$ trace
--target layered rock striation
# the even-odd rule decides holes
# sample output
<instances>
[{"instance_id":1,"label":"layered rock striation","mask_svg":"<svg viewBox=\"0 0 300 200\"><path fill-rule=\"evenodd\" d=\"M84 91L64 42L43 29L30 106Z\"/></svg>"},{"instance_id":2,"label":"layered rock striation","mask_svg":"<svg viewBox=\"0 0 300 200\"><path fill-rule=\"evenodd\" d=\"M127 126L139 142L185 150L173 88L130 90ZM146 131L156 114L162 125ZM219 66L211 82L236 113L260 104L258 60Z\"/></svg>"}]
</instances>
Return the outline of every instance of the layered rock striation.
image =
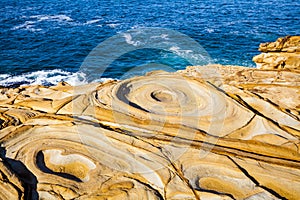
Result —
<instances>
[{"instance_id":1,"label":"layered rock striation","mask_svg":"<svg viewBox=\"0 0 300 200\"><path fill-rule=\"evenodd\" d=\"M259 49L262 53L260 55L253 57L253 61L257 63L258 67L264 69L296 69L300 70L300 36L285 36L287 37L277 39L275 42L262 43L259 48Z\"/></svg>"},{"instance_id":2,"label":"layered rock striation","mask_svg":"<svg viewBox=\"0 0 300 200\"><path fill-rule=\"evenodd\" d=\"M52 87L38 86L22 86L18 88L0 88L0 140L1 144L0 175L0 199L300 199L300 154L299 150L300 124L300 72L292 70L272 70L256 69L234 66L211 65L188 67L184 70L172 73L158 71L121 81L114 80L73 87L64 82Z\"/></svg>"}]
</instances>

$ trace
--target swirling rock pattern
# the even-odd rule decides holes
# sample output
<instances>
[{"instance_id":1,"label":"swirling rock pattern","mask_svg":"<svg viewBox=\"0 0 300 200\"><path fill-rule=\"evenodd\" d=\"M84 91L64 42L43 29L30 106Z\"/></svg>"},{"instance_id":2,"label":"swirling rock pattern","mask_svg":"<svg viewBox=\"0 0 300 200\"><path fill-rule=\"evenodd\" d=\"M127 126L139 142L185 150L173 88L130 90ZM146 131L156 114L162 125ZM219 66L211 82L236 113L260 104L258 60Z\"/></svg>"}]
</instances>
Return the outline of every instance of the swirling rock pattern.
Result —
<instances>
[{"instance_id":1,"label":"swirling rock pattern","mask_svg":"<svg viewBox=\"0 0 300 200\"><path fill-rule=\"evenodd\" d=\"M262 53L258 55L253 58L253 61L257 63L257 66L263 69L287 69L300 70L300 36L288 36L278 39L274 42L262 43L259 48L259 49Z\"/></svg>"},{"instance_id":2,"label":"swirling rock pattern","mask_svg":"<svg viewBox=\"0 0 300 200\"><path fill-rule=\"evenodd\" d=\"M52 87L38 86L24 86L17 88L0 88L0 136L1 148L0 171L0 199L300 199L300 159L299 148L300 126L300 74L295 71L283 71L254 69L232 66L211 65L199 67L189 67L185 70L172 73L159 71L121 81L110 81L74 87L64 82Z\"/></svg>"}]
</instances>

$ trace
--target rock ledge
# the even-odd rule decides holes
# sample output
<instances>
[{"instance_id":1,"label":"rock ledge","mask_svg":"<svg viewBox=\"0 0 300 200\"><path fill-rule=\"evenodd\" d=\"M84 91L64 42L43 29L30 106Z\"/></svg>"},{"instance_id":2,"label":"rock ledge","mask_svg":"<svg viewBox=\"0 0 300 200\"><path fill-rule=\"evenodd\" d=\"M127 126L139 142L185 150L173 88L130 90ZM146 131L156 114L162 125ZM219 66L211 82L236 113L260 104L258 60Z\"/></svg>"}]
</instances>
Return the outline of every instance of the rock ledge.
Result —
<instances>
[{"instance_id":1,"label":"rock ledge","mask_svg":"<svg viewBox=\"0 0 300 200\"><path fill-rule=\"evenodd\" d=\"M264 69L285 69L300 70L300 36L285 36L287 37L277 39L275 42L262 43L259 48L259 50L263 53L253 58L253 61L256 62L258 67Z\"/></svg>"}]
</instances>

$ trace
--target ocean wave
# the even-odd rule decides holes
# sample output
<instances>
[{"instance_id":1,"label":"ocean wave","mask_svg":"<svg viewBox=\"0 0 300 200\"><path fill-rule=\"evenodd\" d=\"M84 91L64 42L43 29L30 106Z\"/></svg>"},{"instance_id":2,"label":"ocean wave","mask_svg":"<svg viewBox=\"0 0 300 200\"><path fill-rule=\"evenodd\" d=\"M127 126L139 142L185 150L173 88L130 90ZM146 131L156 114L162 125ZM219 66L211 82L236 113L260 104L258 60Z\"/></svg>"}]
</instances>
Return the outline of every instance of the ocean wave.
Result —
<instances>
[{"instance_id":1,"label":"ocean wave","mask_svg":"<svg viewBox=\"0 0 300 200\"><path fill-rule=\"evenodd\" d=\"M126 43L137 47L137 46L141 45L141 42L139 41L133 41L132 38L131 34L127 33L124 33L123 36L125 39Z\"/></svg>"},{"instance_id":2,"label":"ocean wave","mask_svg":"<svg viewBox=\"0 0 300 200\"><path fill-rule=\"evenodd\" d=\"M26 20L26 21L19 25L14 26L11 30L26 30L34 32L36 31L40 31L44 30L40 28L35 28L41 25L39 24L45 22L56 23L51 26L52 27L57 27L62 25L81 26L88 26L92 25L96 26L101 27L104 25L114 29L121 25L118 23L116 23L104 22L102 18L94 19L88 19L84 22L81 22L74 19L69 16L65 15L40 15L26 16L22 15L21 18Z\"/></svg>"},{"instance_id":3,"label":"ocean wave","mask_svg":"<svg viewBox=\"0 0 300 200\"><path fill-rule=\"evenodd\" d=\"M206 28L208 29L204 29L209 33L211 33L215 32L215 30L211 28Z\"/></svg>"},{"instance_id":4,"label":"ocean wave","mask_svg":"<svg viewBox=\"0 0 300 200\"><path fill-rule=\"evenodd\" d=\"M89 20L84 23L84 25L88 25L97 23L101 21L103 19L92 19L94 20Z\"/></svg>"},{"instance_id":5,"label":"ocean wave","mask_svg":"<svg viewBox=\"0 0 300 200\"><path fill-rule=\"evenodd\" d=\"M0 74L0 86L9 87L16 87L24 85L42 85L49 86L58 84L60 82L64 81L72 85L82 85L87 83L85 74L81 72L72 72L64 71L59 69L55 69L53 70L44 70L27 73L19 75L4 74ZM97 80L101 82L101 79Z\"/></svg>"},{"instance_id":6,"label":"ocean wave","mask_svg":"<svg viewBox=\"0 0 300 200\"><path fill-rule=\"evenodd\" d=\"M13 27L12 30L21 30L19 29L31 31L33 32L38 31L42 31L42 29L40 28L35 28L39 23L45 21L49 21L61 23L66 22L73 22L74 20L70 17L66 15L33 15L33 16L25 17L31 19L29 20L24 22L23 24L19 25ZM21 17L24 18L24 16Z\"/></svg>"},{"instance_id":7,"label":"ocean wave","mask_svg":"<svg viewBox=\"0 0 300 200\"><path fill-rule=\"evenodd\" d=\"M26 21L26 22L20 25L13 27L12 30L17 30L22 29L27 30L33 32L39 31L43 30L39 28L35 28L35 23L37 22L31 21Z\"/></svg>"},{"instance_id":8,"label":"ocean wave","mask_svg":"<svg viewBox=\"0 0 300 200\"><path fill-rule=\"evenodd\" d=\"M170 51L175 54L183 58L187 58L191 61L193 61L193 64L200 63L202 63L204 61L208 61L211 59L204 54L203 55L199 53L195 53L193 50L189 49L181 49L181 48L177 46L173 46L169 48L169 52Z\"/></svg>"},{"instance_id":9,"label":"ocean wave","mask_svg":"<svg viewBox=\"0 0 300 200\"><path fill-rule=\"evenodd\" d=\"M168 36L170 35L166 34L162 34L157 36L152 36L149 38L154 39L161 38L162 39L169 40Z\"/></svg>"},{"instance_id":10,"label":"ocean wave","mask_svg":"<svg viewBox=\"0 0 300 200\"><path fill-rule=\"evenodd\" d=\"M38 23L40 21L57 21L61 22L66 21L72 21L74 20L70 17L66 15L36 15L28 17L32 19L37 19Z\"/></svg>"},{"instance_id":11,"label":"ocean wave","mask_svg":"<svg viewBox=\"0 0 300 200\"><path fill-rule=\"evenodd\" d=\"M115 23L108 23L107 26L114 29L115 28L121 24Z\"/></svg>"},{"instance_id":12,"label":"ocean wave","mask_svg":"<svg viewBox=\"0 0 300 200\"><path fill-rule=\"evenodd\" d=\"M173 46L168 49L172 52L177 53L175 54L181 55L188 54L194 52L191 50L183 50L181 49L177 46Z\"/></svg>"}]
</instances>

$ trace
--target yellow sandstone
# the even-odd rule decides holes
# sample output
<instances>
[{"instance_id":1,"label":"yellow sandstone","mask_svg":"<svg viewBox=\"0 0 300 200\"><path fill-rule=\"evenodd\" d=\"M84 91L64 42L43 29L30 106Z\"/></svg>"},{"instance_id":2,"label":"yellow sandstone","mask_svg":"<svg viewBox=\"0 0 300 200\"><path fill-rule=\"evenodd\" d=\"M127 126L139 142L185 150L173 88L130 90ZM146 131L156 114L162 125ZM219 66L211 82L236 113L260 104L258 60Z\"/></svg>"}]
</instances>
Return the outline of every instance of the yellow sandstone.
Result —
<instances>
[{"instance_id":1,"label":"yellow sandstone","mask_svg":"<svg viewBox=\"0 0 300 200\"><path fill-rule=\"evenodd\" d=\"M22 86L18 88L0 88L0 139L1 147L0 170L0 199L296 199L300 199L300 74L294 67L280 67L256 69L236 66L209 65L188 67L184 70L172 73L160 71L120 81L110 81L73 87L64 82L52 87L38 86ZM276 50L299 53L298 49L290 44L297 44L297 38L288 38L289 44L271 44L260 47L263 51Z\"/></svg>"}]
</instances>

